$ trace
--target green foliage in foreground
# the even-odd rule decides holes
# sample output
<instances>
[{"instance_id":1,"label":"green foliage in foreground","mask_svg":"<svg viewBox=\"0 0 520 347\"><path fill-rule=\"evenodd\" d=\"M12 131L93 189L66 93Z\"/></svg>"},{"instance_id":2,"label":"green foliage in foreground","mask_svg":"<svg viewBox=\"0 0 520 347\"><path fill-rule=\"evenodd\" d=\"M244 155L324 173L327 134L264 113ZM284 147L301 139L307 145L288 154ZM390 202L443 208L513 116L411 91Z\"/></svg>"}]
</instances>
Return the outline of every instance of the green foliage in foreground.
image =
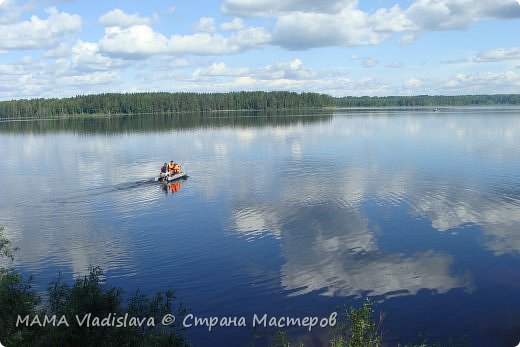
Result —
<instances>
[{"instance_id":1,"label":"green foliage in foreground","mask_svg":"<svg viewBox=\"0 0 520 347\"><path fill-rule=\"evenodd\" d=\"M384 319L384 314L380 314L378 321L374 316L374 302L367 298L361 307L345 307L342 315L340 315L336 326L331 330L331 334L328 340L328 346L333 347L379 347L383 346L382 324ZM420 342L402 345L397 345L400 347L467 347L471 344L463 338L457 341L450 340L447 344L436 342L429 342L429 338L421 338ZM274 337L273 347L305 347L301 341L291 345L290 339L284 331L279 331Z\"/></svg>"},{"instance_id":2,"label":"green foliage in foreground","mask_svg":"<svg viewBox=\"0 0 520 347\"><path fill-rule=\"evenodd\" d=\"M349 347L377 347L381 346L382 335L373 318L373 302L367 301L359 308L354 308L352 307L345 311L348 323L348 330L347 328L348 335L347 342ZM382 323L382 316L379 322ZM338 347L341 346L339 343Z\"/></svg>"},{"instance_id":3,"label":"green foliage in foreground","mask_svg":"<svg viewBox=\"0 0 520 347\"><path fill-rule=\"evenodd\" d=\"M11 267L0 267L0 305L1 309L0 330L0 342L7 346L168 346L183 346L187 345L182 335L178 333L178 325L162 325L161 320L165 314L174 314L177 318L186 312L181 306L174 310L174 294L170 291L158 293L151 298L139 292L130 298L127 305L123 307L122 292L120 288L106 286L102 282L102 271L98 268L91 268L89 274L76 280L71 286L65 283L59 278L50 285L47 292L47 299L43 304L41 298L32 287L31 279L25 279ZM125 316L149 319L153 317L155 326L144 324L140 326L96 326L86 327L77 325L76 315L81 318L88 313L93 317ZM3 258L7 257L12 258L9 241L2 234L3 228L0 227L0 253ZM56 316L56 324L43 325L45 316L49 317ZM66 316L68 325L59 323L61 316ZM28 324L20 322L18 316L23 318L29 316ZM37 315L40 324L30 324Z\"/></svg>"},{"instance_id":4,"label":"green foliage in foreground","mask_svg":"<svg viewBox=\"0 0 520 347\"><path fill-rule=\"evenodd\" d=\"M20 342L26 340L31 337L31 332L27 329L15 329L15 325L17 314L24 315L31 315L36 314L36 308L39 303L39 298L32 289L31 284L31 279L25 280L10 267L0 267L0 304L2 316L0 320L0 342L8 345L20 345ZM3 227L0 226L0 259L7 258L13 261L13 250L11 249L9 240L3 236Z\"/></svg>"},{"instance_id":5,"label":"green foliage in foreground","mask_svg":"<svg viewBox=\"0 0 520 347\"><path fill-rule=\"evenodd\" d=\"M358 308L352 307L344 309L344 313L340 316L336 326L332 329L329 344L330 347L382 347L382 334L380 329L380 325L384 318L381 316L377 325L373 316L374 311L373 306L373 302L367 299L362 306ZM285 332L281 331L275 336L275 341L274 345L277 347L290 347L291 345L288 337ZM303 347L303 343L300 342L294 346Z\"/></svg>"},{"instance_id":6,"label":"green foliage in foreground","mask_svg":"<svg viewBox=\"0 0 520 347\"><path fill-rule=\"evenodd\" d=\"M361 307L356 308L354 307L346 308L343 314L339 316L336 325L331 329L327 344L331 347L382 347L382 336L380 326L384 318L381 316L377 325L374 318L374 303L367 299ZM272 347L305 347L301 341L291 345L290 339L284 331L279 331L274 335ZM420 347L429 347L425 345Z\"/></svg>"},{"instance_id":7,"label":"green foliage in foreground","mask_svg":"<svg viewBox=\"0 0 520 347\"><path fill-rule=\"evenodd\" d=\"M33 315L37 313L37 307L40 303L40 298L32 288L31 282L31 278L24 280L20 274L16 272L10 267L0 267L0 306L1 310L0 329L0 342L8 346L15 346L24 345L24 341L30 340L33 336L34 332L27 328L18 329L14 326L18 315ZM9 240L3 236L3 227L0 226L0 258L8 258L13 261L13 255Z\"/></svg>"}]
</instances>

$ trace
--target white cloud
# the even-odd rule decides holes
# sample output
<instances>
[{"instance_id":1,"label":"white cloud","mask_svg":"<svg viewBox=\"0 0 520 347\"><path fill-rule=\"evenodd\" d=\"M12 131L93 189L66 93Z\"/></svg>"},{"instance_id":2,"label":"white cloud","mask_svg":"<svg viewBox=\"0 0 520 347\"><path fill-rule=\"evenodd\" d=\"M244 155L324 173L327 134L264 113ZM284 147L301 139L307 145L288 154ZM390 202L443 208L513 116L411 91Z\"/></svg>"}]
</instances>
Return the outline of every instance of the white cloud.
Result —
<instances>
[{"instance_id":1,"label":"white cloud","mask_svg":"<svg viewBox=\"0 0 520 347\"><path fill-rule=\"evenodd\" d=\"M170 52L176 54L216 55L235 54L251 48L259 47L266 44L270 41L270 35L265 29L257 27L251 27L234 32L231 36L227 37L219 34L199 33L191 35L173 35L170 39Z\"/></svg>"},{"instance_id":2,"label":"white cloud","mask_svg":"<svg viewBox=\"0 0 520 347\"><path fill-rule=\"evenodd\" d=\"M378 44L389 38L391 34L402 33L399 44L409 44L414 42L422 32L442 30L461 30L480 20L490 18L520 18L520 7L514 0L505 0L495 1L487 0L476 3L465 0L417 0L404 10L395 4L391 9L381 8L370 14L359 9L357 1L323 1L318 3L309 1L300 2L289 0L276 1L272 0L255 1L249 0L227 0L223 6L223 12L245 17L264 16L276 18L277 22L273 35L273 43L289 49L305 49L318 47L370 45Z\"/></svg>"},{"instance_id":3,"label":"white cloud","mask_svg":"<svg viewBox=\"0 0 520 347\"><path fill-rule=\"evenodd\" d=\"M168 39L163 35L154 31L153 29L146 25L135 25L127 28L113 27L106 28L104 37L99 42L99 48L101 52L118 57L133 59L141 59L156 54L162 54L168 52Z\"/></svg>"},{"instance_id":4,"label":"white cloud","mask_svg":"<svg viewBox=\"0 0 520 347\"><path fill-rule=\"evenodd\" d=\"M467 13L471 10L464 6L457 6L456 1L443 0L439 1L431 0L419 0L414 3L405 11L405 16L416 26L411 31L430 30L436 30L459 29L464 28L471 22L472 18Z\"/></svg>"},{"instance_id":5,"label":"white cloud","mask_svg":"<svg viewBox=\"0 0 520 347\"><path fill-rule=\"evenodd\" d=\"M311 79L316 77L316 74L310 70L305 68L302 61L298 59L293 59L295 60L284 62L280 62L272 65L268 65L262 69L258 72L257 77L266 80L306 80Z\"/></svg>"},{"instance_id":6,"label":"white cloud","mask_svg":"<svg viewBox=\"0 0 520 347\"><path fill-rule=\"evenodd\" d=\"M220 27L222 30L226 30L233 31L242 30L246 27L243 21L239 18L235 18L230 22L222 23Z\"/></svg>"},{"instance_id":7,"label":"white cloud","mask_svg":"<svg viewBox=\"0 0 520 347\"><path fill-rule=\"evenodd\" d=\"M478 2L475 11L479 18L501 18L505 19L516 18L520 17L520 2L517 0L485 0Z\"/></svg>"},{"instance_id":8,"label":"white cloud","mask_svg":"<svg viewBox=\"0 0 520 347\"><path fill-rule=\"evenodd\" d=\"M504 71L494 72L489 71L469 72L461 72L448 76L433 77L426 73L422 76L418 76L401 82L402 87L392 83L391 87L396 95L406 95L410 93L410 88L414 88L413 94L448 95L479 94L512 94L517 93L520 87L520 73L512 68ZM384 94L373 94L376 95L386 95Z\"/></svg>"},{"instance_id":9,"label":"white cloud","mask_svg":"<svg viewBox=\"0 0 520 347\"><path fill-rule=\"evenodd\" d=\"M54 7L46 10L49 15L47 19L41 19L35 15L31 16L30 20L8 25L0 25L0 49L10 50L17 49L21 50L26 49L35 49L50 48L58 45L60 41L64 39L67 34L75 33L79 31L81 27L81 16L63 12L58 12Z\"/></svg>"},{"instance_id":10,"label":"white cloud","mask_svg":"<svg viewBox=\"0 0 520 347\"><path fill-rule=\"evenodd\" d=\"M398 5L394 5L390 10L384 9L386 8L378 9L369 19L369 24L373 29L374 31L381 32L401 32L406 31L415 30L416 28L415 24L404 14Z\"/></svg>"},{"instance_id":11,"label":"white cloud","mask_svg":"<svg viewBox=\"0 0 520 347\"><path fill-rule=\"evenodd\" d=\"M504 72L485 72L463 73L459 73L447 79L442 86L447 93L452 93L461 94L459 91L466 93L484 94L487 93L516 93L520 85L520 73L513 71L506 71Z\"/></svg>"},{"instance_id":12,"label":"white cloud","mask_svg":"<svg viewBox=\"0 0 520 347\"><path fill-rule=\"evenodd\" d=\"M44 55L44 57L51 58L63 58L69 56L71 48L68 44L61 42L57 47L47 51Z\"/></svg>"},{"instance_id":13,"label":"white cloud","mask_svg":"<svg viewBox=\"0 0 520 347\"><path fill-rule=\"evenodd\" d=\"M25 9L26 5L22 5L18 4L13 0L2 0L0 3L0 25L5 24L10 24L16 22L21 14Z\"/></svg>"},{"instance_id":14,"label":"white cloud","mask_svg":"<svg viewBox=\"0 0 520 347\"><path fill-rule=\"evenodd\" d=\"M25 68L23 64L17 63L19 64L0 64L0 71L1 77L5 79L9 76L17 76L22 75L26 72Z\"/></svg>"},{"instance_id":15,"label":"white cloud","mask_svg":"<svg viewBox=\"0 0 520 347\"><path fill-rule=\"evenodd\" d=\"M120 83L119 72L114 69L107 69L103 70L95 66L93 62L89 65L75 63L72 58L68 58L49 59L42 61L39 60L23 58L18 62L7 65L0 65L0 98L23 98L68 96L91 92L105 92L108 86L116 85ZM89 59L83 56L84 61Z\"/></svg>"},{"instance_id":16,"label":"white cloud","mask_svg":"<svg viewBox=\"0 0 520 347\"><path fill-rule=\"evenodd\" d=\"M421 79L414 78L412 78L405 81L404 86L407 88L417 88L423 85L423 81L419 80Z\"/></svg>"},{"instance_id":17,"label":"white cloud","mask_svg":"<svg viewBox=\"0 0 520 347\"><path fill-rule=\"evenodd\" d=\"M275 16L282 13L299 11L304 12L333 13L338 11L345 6L351 3L356 3L356 0L320 0L322 1L306 0L301 1L293 0L226 0L222 6L222 11L227 14L231 14L239 16L249 17L262 16Z\"/></svg>"},{"instance_id":18,"label":"white cloud","mask_svg":"<svg viewBox=\"0 0 520 347\"><path fill-rule=\"evenodd\" d=\"M56 80L57 83L62 84L66 86L76 86L80 88L84 87L86 85L96 85L111 84L115 82L119 81L119 74L114 71L97 71L87 74L83 73L72 75L63 76Z\"/></svg>"},{"instance_id":19,"label":"white cloud","mask_svg":"<svg viewBox=\"0 0 520 347\"><path fill-rule=\"evenodd\" d=\"M236 21L224 25L230 29L236 29L226 36L214 32L216 28L213 18L204 17L200 19L195 28L201 32L189 35L174 34L169 38L147 25L141 24L127 27L115 26L105 28L105 35L99 42L100 53L130 59L142 59L157 55L184 55L188 54L197 55L220 55L235 54L253 48L262 46L270 42L271 36L266 29L259 27L244 27L239 29L240 22Z\"/></svg>"},{"instance_id":20,"label":"white cloud","mask_svg":"<svg viewBox=\"0 0 520 347\"><path fill-rule=\"evenodd\" d=\"M223 63L212 63L209 67L196 69L193 75L194 78L198 78L206 76L216 77L216 76L220 77L227 76L232 76L234 77L243 75L248 73L250 71L246 68L231 68L227 66Z\"/></svg>"},{"instance_id":21,"label":"white cloud","mask_svg":"<svg viewBox=\"0 0 520 347\"><path fill-rule=\"evenodd\" d=\"M30 8L11 0L4 0L0 5L0 57L6 61L14 61L12 69L2 68L9 75L1 76L2 96L15 97L51 93L50 85L57 77L74 76L114 70L118 74L125 68L125 82L135 85L114 85L113 89L146 88L150 90L171 90L172 80L176 80L175 88L196 91L224 91L246 89L309 91L328 93L336 96L363 95L409 94L412 87L417 93L444 94L487 93L513 93L518 91L520 48L514 46L479 52L467 61L473 65L444 65L435 76L417 71L421 68L411 55L405 66L413 70L391 75L392 71L381 72L379 68L365 71L363 76L358 75L359 69L347 70L348 61L323 59L324 64L334 61L335 66L314 67L318 62L315 57L304 60L298 55L284 55L283 61L267 56L279 52L277 46L294 50L326 46L377 45L392 37L404 44L414 42L427 30L452 30L462 28L484 18L506 18L516 16L518 4L513 1L481 1L467 8L467 0L416 0L367 12L361 9L355 1L240 0L229 0L224 3L227 13L236 15L222 21L221 17L186 19L187 24L197 22L197 33L187 34L175 30L173 34L151 27L155 17L126 12L122 8L109 11L96 19L106 27L103 36L85 38L96 30L84 30L82 37L78 39L82 19L78 16L51 8L43 15L37 12L31 17L30 11L39 9L33 1ZM254 66L229 59L225 62L209 60L207 56L231 55L266 47L254 58ZM403 63L379 62L376 50L371 48L371 57L359 56L358 64L367 67L381 66L403 68ZM42 55L32 54L32 61L24 66L19 58L25 54L15 50L45 49ZM487 72L484 65L476 63L508 61L504 68L495 63ZM239 16L270 16L256 21L254 27L248 20ZM85 79L86 83L103 82L102 73ZM146 64L136 64L139 59L147 59ZM465 48L461 47L456 54L460 57ZM451 75L441 75L441 71L450 71ZM21 75L24 83L17 86ZM448 51L445 59L453 58ZM88 23L97 23L88 17ZM24 12L23 20L17 18ZM8 20L11 25L1 25Z\"/></svg>"},{"instance_id":22,"label":"white cloud","mask_svg":"<svg viewBox=\"0 0 520 347\"><path fill-rule=\"evenodd\" d=\"M24 65L30 65L33 61L33 60L32 56L24 56L20 59L20 63Z\"/></svg>"},{"instance_id":23,"label":"white cloud","mask_svg":"<svg viewBox=\"0 0 520 347\"><path fill-rule=\"evenodd\" d=\"M353 80L346 75L344 71L334 70L315 70L307 68L301 60L297 58L289 61L275 62L256 69L248 69L247 75L238 77L234 79L224 78L216 79L210 83L213 90L223 91L236 90L271 90L310 91L325 93L338 96L375 94L380 95L387 91L389 86L376 79ZM207 77L199 80L203 82L207 81Z\"/></svg>"},{"instance_id":24,"label":"white cloud","mask_svg":"<svg viewBox=\"0 0 520 347\"><path fill-rule=\"evenodd\" d=\"M162 60L161 59L160 66L155 67L158 69L165 67L166 69L177 68L182 68L192 66L198 66L199 64L195 61L190 60L184 57L168 57Z\"/></svg>"},{"instance_id":25,"label":"white cloud","mask_svg":"<svg viewBox=\"0 0 520 347\"><path fill-rule=\"evenodd\" d=\"M374 31L368 24L368 18L367 14L352 7L347 7L337 14L312 13L296 12L279 16L273 36L273 43L289 49L304 49L312 47L341 46L368 45L374 45L380 43L384 40L385 36Z\"/></svg>"},{"instance_id":26,"label":"white cloud","mask_svg":"<svg viewBox=\"0 0 520 347\"><path fill-rule=\"evenodd\" d=\"M365 68L369 68L374 67L378 65L379 65L379 61L377 59L369 58L365 58L363 61L363 65Z\"/></svg>"},{"instance_id":27,"label":"white cloud","mask_svg":"<svg viewBox=\"0 0 520 347\"><path fill-rule=\"evenodd\" d=\"M151 21L150 18L142 17L135 13L133 14L128 14L123 11L119 9L115 9L103 15L99 19L100 24L107 27L115 27L126 28L135 25L149 25Z\"/></svg>"},{"instance_id":28,"label":"white cloud","mask_svg":"<svg viewBox=\"0 0 520 347\"><path fill-rule=\"evenodd\" d=\"M294 90L294 88L301 90L312 91L318 85L322 84L316 72L309 69L305 68L302 61L298 59L294 60L270 64L256 69L252 69L244 67L230 67L223 63L214 63L205 68L199 68L194 70L191 74L191 78L182 77L177 73L176 81L180 78L185 78L185 81L190 83L190 89L209 91L254 90ZM331 84L337 82L335 79Z\"/></svg>"},{"instance_id":29,"label":"white cloud","mask_svg":"<svg viewBox=\"0 0 520 347\"><path fill-rule=\"evenodd\" d=\"M72 68L83 71L87 70L92 71L102 71L124 66L124 62L120 59L114 59L101 55L99 51L99 46L95 43L78 40L71 50L71 58Z\"/></svg>"},{"instance_id":30,"label":"white cloud","mask_svg":"<svg viewBox=\"0 0 520 347\"><path fill-rule=\"evenodd\" d=\"M177 54L215 55L220 55L239 52L240 50L240 46L234 45L229 41L229 39L219 34L215 35L207 33L197 33L192 35L173 35L170 39L170 49L172 53Z\"/></svg>"},{"instance_id":31,"label":"white cloud","mask_svg":"<svg viewBox=\"0 0 520 347\"><path fill-rule=\"evenodd\" d=\"M489 51L481 52L475 57L474 61L479 62L492 62L508 60L520 60L520 48L518 47L508 49L504 48L500 48L493 50Z\"/></svg>"},{"instance_id":32,"label":"white cloud","mask_svg":"<svg viewBox=\"0 0 520 347\"><path fill-rule=\"evenodd\" d=\"M269 44L272 38L271 34L265 29L261 27L248 27L241 30L236 31L230 36L230 41L240 46L241 50L259 47L264 45Z\"/></svg>"},{"instance_id":33,"label":"white cloud","mask_svg":"<svg viewBox=\"0 0 520 347\"><path fill-rule=\"evenodd\" d=\"M214 18L208 17L201 17L199 21L195 26L196 30L200 32L202 32L211 33L216 31L215 22Z\"/></svg>"},{"instance_id":34,"label":"white cloud","mask_svg":"<svg viewBox=\"0 0 520 347\"><path fill-rule=\"evenodd\" d=\"M262 67L255 70L242 67L230 67L222 63L213 63L209 67L196 69L192 74L193 82L198 84L203 83L209 83L214 90L223 91L246 89L277 90L291 90L294 88L305 90L312 90L313 86L320 84L317 73L304 67L303 62L297 58L291 61L279 62Z\"/></svg>"},{"instance_id":35,"label":"white cloud","mask_svg":"<svg viewBox=\"0 0 520 347\"><path fill-rule=\"evenodd\" d=\"M398 11L394 12L393 16L400 16L404 15L408 27L396 28L392 31L420 31L443 30L454 30L465 29L471 24L479 20L487 18L516 18L520 17L520 6L512 0L485 0L476 2L464 0L417 0L404 11ZM388 15L387 20L392 19Z\"/></svg>"},{"instance_id":36,"label":"white cloud","mask_svg":"<svg viewBox=\"0 0 520 347\"><path fill-rule=\"evenodd\" d=\"M244 77L239 77L234 80L233 85L234 87L241 88L245 88L250 87L256 85L257 81L252 78L253 77L247 76L242 76Z\"/></svg>"}]
</instances>

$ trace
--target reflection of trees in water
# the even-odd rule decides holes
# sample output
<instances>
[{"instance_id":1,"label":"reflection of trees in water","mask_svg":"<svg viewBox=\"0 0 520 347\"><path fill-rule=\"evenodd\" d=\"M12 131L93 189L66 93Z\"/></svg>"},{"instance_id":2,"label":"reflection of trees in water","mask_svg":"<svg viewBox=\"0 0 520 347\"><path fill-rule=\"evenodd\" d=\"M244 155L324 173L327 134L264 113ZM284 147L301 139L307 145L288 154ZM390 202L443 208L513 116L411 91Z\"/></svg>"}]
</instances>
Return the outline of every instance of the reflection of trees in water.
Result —
<instances>
[{"instance_id":1,"label":"reflection of trees in water","mask_svg":"<svg viewBox=\"0 0 520 347\"><path fill-rule=\"evenodd\" d=\"M210 112L204 113L200 112L192 113L152 115L141 115L106 117L78 117L48 120L15 121L5 122L0 122L0 132L33 132L40 133L64 131L78 133L105 133L109 134L126 133L137 133L185 129L229 127L249 127L282 126L301 123L302 124L313 123L332 119L332 111L317 110L269 111L260 111L256 112L250 111Z\"/></svg>"}]
</instances>

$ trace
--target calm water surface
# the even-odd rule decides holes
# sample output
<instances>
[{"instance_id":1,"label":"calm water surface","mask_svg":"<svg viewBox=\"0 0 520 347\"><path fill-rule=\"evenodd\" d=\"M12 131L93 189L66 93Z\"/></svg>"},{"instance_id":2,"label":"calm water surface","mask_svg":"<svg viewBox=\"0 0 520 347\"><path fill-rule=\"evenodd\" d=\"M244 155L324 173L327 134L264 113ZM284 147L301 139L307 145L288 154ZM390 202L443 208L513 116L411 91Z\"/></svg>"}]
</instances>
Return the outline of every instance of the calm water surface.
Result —
<instances>
[{"instance_id":1,"label":"calm water surface","mask_svg":"<svg viewBox=\"0 0 520 347\"><path fill-rule=\"evenodd\" d=\"M252 314L300 317L310 316L327 317L341 305L359 305L367 295L377 300L377 312L387 312L383 327L388 345L418 340L419 333L428 333L434 341L466 336L476 346L515 346L520 339L520 108L446 108L434 113L429 109L333 110L312 114L230 114L211 117L196 115L0 123L0 223L18 248L16 266L25 273L33 273L41 291L61 271L68 280L85 272L90 264L103 266L110 284L121 286L130 294L139 288L149 293L171 288L195 316L245 316L249 327L188 328L185 333L195 345L244 345L253 342ZM190 177L173 188L151 181L163 161L180 161ZM311 334L301 329L288 329L289 335L310 345L326 345L327 329L314 329Z\"/></svg>"}]
</instances>

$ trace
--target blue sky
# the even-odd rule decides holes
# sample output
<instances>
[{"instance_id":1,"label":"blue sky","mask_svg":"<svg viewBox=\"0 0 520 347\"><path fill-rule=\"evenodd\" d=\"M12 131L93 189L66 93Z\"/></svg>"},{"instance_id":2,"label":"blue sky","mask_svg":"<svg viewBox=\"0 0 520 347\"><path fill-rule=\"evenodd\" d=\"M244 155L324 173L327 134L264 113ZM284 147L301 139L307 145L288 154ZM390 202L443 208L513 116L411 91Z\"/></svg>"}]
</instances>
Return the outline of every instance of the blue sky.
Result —
<instances>
[{"instance_id":1,"label":"blue sky","mask_svg":"<svg viewBox=\"0 0 520 347\"><path fill-rule=\"evenodd\" d=\"M60 97L103 92L170 91L221 92L243 90L279 90L320 92L336 96L441 94L446 95L512 93L520 93L520 0L413 0L401 1L379 0L367 1L345 0L260 0L180 1L152 0L146 1L0 0L0 100L42 97Z\"/></svg>"}]
</instances>

